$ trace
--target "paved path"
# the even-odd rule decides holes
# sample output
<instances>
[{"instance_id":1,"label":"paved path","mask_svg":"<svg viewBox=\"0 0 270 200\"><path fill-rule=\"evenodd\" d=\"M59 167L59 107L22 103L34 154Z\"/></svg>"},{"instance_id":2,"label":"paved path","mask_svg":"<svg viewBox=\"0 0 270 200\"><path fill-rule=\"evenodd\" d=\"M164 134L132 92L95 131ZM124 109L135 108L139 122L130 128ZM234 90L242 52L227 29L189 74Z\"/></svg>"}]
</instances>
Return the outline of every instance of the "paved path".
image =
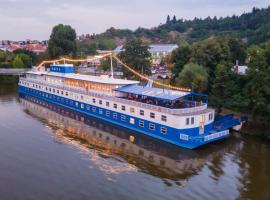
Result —
<instances>
[{"instance_id":1,"label":"paved path","mask_svg":"<svg viewBox=\"0 0 270 200\"><path fill-rule=\"evenodd\" d=\"M30 68L0 68L0 75L20 75L30 70Z\"/></svg>"}]
</instances>

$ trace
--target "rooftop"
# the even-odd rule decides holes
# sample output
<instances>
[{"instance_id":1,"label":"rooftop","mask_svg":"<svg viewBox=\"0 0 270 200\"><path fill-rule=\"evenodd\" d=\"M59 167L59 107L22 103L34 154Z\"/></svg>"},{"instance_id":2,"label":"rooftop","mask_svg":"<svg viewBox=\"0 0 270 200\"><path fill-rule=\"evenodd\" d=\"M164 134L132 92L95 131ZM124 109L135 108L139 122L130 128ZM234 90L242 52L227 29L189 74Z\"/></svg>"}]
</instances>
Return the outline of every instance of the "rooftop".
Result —
<instances>
[{"instance_id":1,"label":"rooftop","mask_svg":"<svg viewBox=\"0 0 270 200\"><path fill-rule=\"evenodd\" d=\"M150 44L149 47L150 47L149 51L152 52L171 52L175 49L178 48L178 45L174 44ZM123 45L119 46L114 49L114 52L118 53L122 51L123 51Z\"/></svg>"}]
</instances>

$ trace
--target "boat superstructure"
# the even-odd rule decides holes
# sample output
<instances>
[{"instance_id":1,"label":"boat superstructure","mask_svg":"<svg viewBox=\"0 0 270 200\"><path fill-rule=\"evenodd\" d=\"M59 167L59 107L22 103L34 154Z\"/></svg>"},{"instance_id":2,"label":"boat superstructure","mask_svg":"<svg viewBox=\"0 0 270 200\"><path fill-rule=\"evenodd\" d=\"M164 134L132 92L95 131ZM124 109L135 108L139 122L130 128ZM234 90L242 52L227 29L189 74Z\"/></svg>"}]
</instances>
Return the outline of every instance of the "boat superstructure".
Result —
<instances>
[{"instance_id":1,"label":"boat superstructure","mask_svg":"<svg viewBox=\"0 0 270 200\"><path fill-rule=\"evenodd\" d=\"M24 77L20 77L19 84L19 92L24 95L30 95L67 108L75 110L80 112L136 131L140 134L145 134L164 141L172 143L179 146L191 149L216 140L228 137L229 133L228 129L239 124L239 120L232 118L226 119L228 123L223 123L224 121L218 123L214 120L215 110L208 107L207 95L195 93L187 90L183 91L161 88L155 88L148 86L142 86L139 81L121 79L117 79L107 76L91 76L74 73L74 66L71 64L51 64L48 70L33 70L26 73Z\"/></svg>"}]
</instances>

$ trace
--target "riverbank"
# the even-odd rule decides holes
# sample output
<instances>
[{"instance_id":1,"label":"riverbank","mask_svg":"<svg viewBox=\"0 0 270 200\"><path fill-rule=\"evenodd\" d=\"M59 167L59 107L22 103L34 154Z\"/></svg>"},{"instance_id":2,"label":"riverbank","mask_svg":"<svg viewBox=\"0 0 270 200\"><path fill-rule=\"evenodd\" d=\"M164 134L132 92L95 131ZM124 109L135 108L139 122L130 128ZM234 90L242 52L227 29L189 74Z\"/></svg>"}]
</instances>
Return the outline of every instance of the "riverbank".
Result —
<instances>
[{"instance_id":1,"label":"riverbank","mask_svg":"<svg viewBox=\"0 0 270 200\"><path fill-rule=\"evenodd\" d=\"M240 131L239 132L245 135L249 135L253 136L260 137L269 141L270 141L270 132L269 128L266 123L261 122L264 120L257 121L259 120L254 120L250 114L244 113L239 112L228 109L224 109L223 107L222 112L222 114L233 114L237 117L246 116L248 117L248 121L244 123Z\"/></svg>"}]
</instances>

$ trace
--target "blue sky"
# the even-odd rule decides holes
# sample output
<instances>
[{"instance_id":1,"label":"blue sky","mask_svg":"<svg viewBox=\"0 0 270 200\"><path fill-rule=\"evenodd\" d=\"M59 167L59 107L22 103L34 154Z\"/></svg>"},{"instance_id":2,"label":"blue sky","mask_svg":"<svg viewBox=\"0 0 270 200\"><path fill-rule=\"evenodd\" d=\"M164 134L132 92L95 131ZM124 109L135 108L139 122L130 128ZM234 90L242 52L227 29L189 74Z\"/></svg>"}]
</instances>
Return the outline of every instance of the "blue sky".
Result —
<instances>
[{"instance_id":1,"label":"blue sky","mask_svg":"<svg viewBox=\"0 0 270 200\"><path fill-rule=\"evenodd\" d=\"M85 33L100 33L111 27L135 29L140 26L150 28L165 22L167 14L176 15L177 18L192 19L195 17L220 16L230 16L234 14L238 15L244 12L249 12L254 6L260 8L270 6L269 0L132 0L70 0L0 0L0 40L5 39L13 40L36 39L48 39L53 26L59 23L69 24L75 28L78 35Z\"/></svg>"}]
</instances>

